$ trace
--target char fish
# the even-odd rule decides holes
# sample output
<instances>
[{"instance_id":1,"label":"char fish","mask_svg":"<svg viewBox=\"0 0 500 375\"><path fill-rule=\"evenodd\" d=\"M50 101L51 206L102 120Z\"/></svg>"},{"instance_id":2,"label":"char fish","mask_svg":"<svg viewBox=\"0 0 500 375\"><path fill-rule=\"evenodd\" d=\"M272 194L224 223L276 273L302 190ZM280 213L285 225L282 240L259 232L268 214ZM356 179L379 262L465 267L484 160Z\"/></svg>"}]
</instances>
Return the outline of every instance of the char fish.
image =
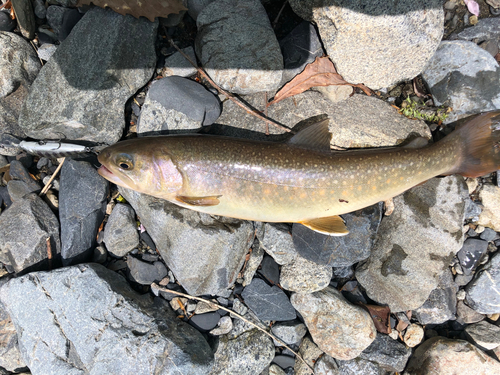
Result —
<instances>
[{"instance_id":1,"label":"char fish","mask_svg":"<svg viewBox=\"0 0 500 375\"><path fill-rule=\"evenodd\" d=\"M328 119L310 126L299 132L286 142L267 142L208 135L177 135L146 137L120 142L105 149L98 156L100 163L99 174L115 184L170 201L180 206L207 213L249 220L271 222L298 222L318 232L330 235L346 235L348 231L339 215L354 211L393 197L435 176L455 174L472 177L480 176L500 169L500 110L476 116L438 142L419 149L401 147L334 152L330 150L331 134L328 130Z\"/></svg>"}]
</instances>

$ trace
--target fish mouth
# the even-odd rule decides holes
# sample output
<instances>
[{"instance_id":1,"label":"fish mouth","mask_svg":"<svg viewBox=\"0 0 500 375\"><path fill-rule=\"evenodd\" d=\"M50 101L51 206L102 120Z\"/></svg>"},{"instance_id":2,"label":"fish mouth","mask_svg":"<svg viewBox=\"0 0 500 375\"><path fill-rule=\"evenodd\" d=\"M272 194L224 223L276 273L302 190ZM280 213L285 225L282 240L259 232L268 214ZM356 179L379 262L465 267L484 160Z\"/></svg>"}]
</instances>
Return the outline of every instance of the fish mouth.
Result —
<instances>
[{"instance_id":1,"label":"fish mouth","mask_svg":"<svg viewBox=\"0 0 500 375\"><path fill-rule=\"evenodd\" d=\"M115 184L120 186L127 187L127 185L116 175L103 164L99 167L97 171L99 175L103 177L109 181Z\"/></svg>"}]
</instances>

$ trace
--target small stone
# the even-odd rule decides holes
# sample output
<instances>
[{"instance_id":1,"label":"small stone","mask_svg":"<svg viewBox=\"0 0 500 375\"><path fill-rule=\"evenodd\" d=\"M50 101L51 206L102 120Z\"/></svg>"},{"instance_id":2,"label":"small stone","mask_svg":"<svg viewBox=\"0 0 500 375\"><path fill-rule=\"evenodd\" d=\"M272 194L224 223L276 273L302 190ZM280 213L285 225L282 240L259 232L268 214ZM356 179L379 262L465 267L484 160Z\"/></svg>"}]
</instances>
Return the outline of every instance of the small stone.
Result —
<instances>
[{"instance_id":1,"label":"small stone","mask_svg":"<svg viewBox=\"0 0 500 375\"><path fill-rule=\"evenodd\" d=\"M218 306L214 304L212 304L205 302L200 301L200 302L197 303L196 308L194 312L196 314L203 314L209 312L213 312L218 310Z\"/></svg>"},{"instance_id":2,"label":"small stone","mask_svg":"<svg viewBox=\"0 0 500 375\"><path fill-rule=\"evenodd\" d=\"M318 359L323 353L318 347L309 337L305 337L301 344L298 352L302 357L307 364L313 368ZM294 367L295 375L310 375L311 373L309 368L302 361L297 359Z\"/></svg>"},{"instance_id":3,"label":"small stone","mask_svg":"<svg viewBox=\"0 0 500 375\"><path fill-rule=\"evenodd\" d=\"M57 46L53 44L43 44L38 48L37 53L40 59L47 61L49 61L49 60L56 51L57 50Z\"/></svg>"},{"instance_id":4,"label":"small stone","mask_svg":"<svg viewBox=\"0 0 500 375\"><path fill-rule=\"evenodd\" d=\"M500 295L498 291L500 288L500 253L495 253L491 258L488 263L477 272L473 281L468 284L466 289L467 293L466 302L476 311L483 314L492 314L500 312Z\"/></svg>"},{"instance_id":5,"label":"small stone","mask_svg":"<svg viewBox=\"0 0 500 375\"><path fill-rule=\"evenodd\" d=\"M106 225L104 229L104 241L109 252L116 257L122 257L139 245L139 235L136 228L135 213L131 206L127 204L117 203L110 214Z\"/></svg>"},{"instance_id":6,"label":"small stone","mask_svg":"<svg viewBox=\"0 0 500 375\"><path fill-rule=\"evenodd\" d=\"M395 340L384 334L377 333L377 337L368 348L367 348L360 354L360 358L378 363L380 367L387 371L403 372L408 360L413 352L403 344Z\"/></svg>"},{"instance_id":7,"label":"small stone","mask_svg":"<svg viewBox=\"0 0 500 375\"><path fill-rule=\"evenodd\" d=\"M458 301L463 301L465 299L466 295L466 293L464 289L460 289L457 293L456 296Z\"/></svg>"},{"instance_id":8,"label":"small stone","mask_svg":"<svg viewBox=\"0 0 500 375\"><path fill-rule=\"evenodd\" d=\"M490 228L485 228L485 230L480 234L480 238L485 241L492 241L496 240L499 236L497 232Z\"/></svg>"},{"instance_id":9,"label":"small stone","mask_svg":"<svg viewBox=\"0 0 500 375\"><path fill-rule=\"evenodd\" d=\"M258 272L267 279L271 284L276 285L280 282L280 274L279 265L275 262L273 258L269 256L264 256L264 257L261 264L261 268Z\"/></svg>"},{"instance_id":10,"label":"small stone","mask_svg":"<svg viewBox=\"0 0 500 375\"><path fill-rule=\"evenodd\" d=\"M232 319L228 316L225 316L221 317L218 323L218 326L210 331L210 335L211 334L215 336L219 336L227 334L232 330L233 326Z\"/></svg>"},{"instance_id":11,"label":"small stone","mask_svg":"<svg viewBox=\"0 0 500 375\"><path fill-rule=\"evenodd\" d=\"M469 275L473 273L474 269L478 266L479 262L487 250L488 242L483 240L468 238L464 243L462 249L458 250L457 256L460 261L460 264L465 275Z\"/></svg>"},{"instance_id":12,"label":"small stone","mask_svg":"<svg viewBox=\"0 0 500 375\"><path fill-rule=\"evenodd\" d=\"M164 264L160 262L155 262L154 264L150 264L139 260L131 256L127 257L127 265L130 271L130 276L131 280L143 285L149 285L154 282L158 282L164 278L168 273L168 271Z\"/></svg>"},{"instance_id":13,"label":"small stone","mask_svg":"<svg viewBox=\"0 0 500 375\"><path fill-rule=\"evenodd\" d=\"M59 184L59 180L57 179L53 179L51 183L51 188L53 188L55 190L59 191L60 186ZM49 181L52 176L45 176L42 181L45 187L47 185Z\"/></svg>"},{"instance_id":14,"label":"small stone","mask_svg":"<svg viewBox=\"0 0 500 375\"><path fill-rule=\"evenodd\" d=\"M275 355L275 356L272 362L276 364L283 369L288 369L286 368L294 367L295 362L295 358L290 356L284 355Z\"/></svg>"},{"instance_id":15,"label":"small stone","mask_svg":"<svg viewBox=\"0 0 500 375\"><path fill-rule=\"evenodd\" d=\"M257 270L263 259L264 255L264 250L259 241L256 239L253 244L251 253L244 270L244 277L242 281L242 286L246 286L250 284Z\"/></svg>"},{"instance_id":16,"label":"small stone","mask_svg":"<svg viewBox=\"0 0 500 375\"><path fill-rule=\"evenodd\" d=\"M287 375L283 369L277 365L275 364L271 364L269 367L267 374L265 371L260 375Z\"/></svg>"},{"instance_id":17,"label":"small stone","mask_svg":"<svg viewBox=\"0 0 500 375\"><path fill-rule=\"evenodd\" d=\"M298 256L292 263L282 266L280 278L280 284L284 289L295 292L304 293L312 293L323 289L328 286L333 274L332 267L318 264Z\"/></svg>"},{"instance_id":18,"label":"small stone","mask_svg":"<svg viewBox=\"0 0 500 375\"><path fill-rule=\"evenodd\" d=\"M210 313L198 314L194 315L189 319L190 324L194 326L194 327L202 332L206 332L211 330L215 328L218 324L221 317L217 312L208 312Z\"/></svg>"},{"instance_id":19,"label":"small stone","mask_svg":"<svg viewBox=\"0 0 500 375\"><path fill-rule=\"evenodd\" d=\"M14 202L22 198L26 195L32 193L36 193L40 191L40 187L34 190L27 184L23 181L19 180L10 180L7 185L7 187L8 193L12 201L13 202Z\"/></svg>"},{"instance_id":20,"label":"small stone","mask_svg":"<svg viewBox=\"0 0 500 375\"><path fill-rule=\"evenodd\" d=\"M470 325L465 328L465 333L470 340L483 350L490 350L494 349L500 345L500 327L483 320L483 321L478 322Z\"/></svg>"},{"instance_id":21,"label":"small stone","mask_svg":"<svg viewBox=\"0 0 500 375\"><path fill-rule=\"evenodd\" d=\"M280 265L283 265L291 263L297 255L292 239L291 230L289 225L281 223L264 223L260 231L257 232L257 237L266 253L273 257L276 262Z\"/></svg>"},{"instance_id":22,"label":"small stone","mask_svg":"<svg viewBox=\"0 0 500 375\"><path fill-rule=\"evenodd\" d=\"M166 59L162 71L162 76L172 76L189 77L196 74L197 70L187 59L178 52L177 52ZM182 50L191 60L196 63L196 59L195 52L192 46L182 49Z\"/></svg>"},{"instance_id":23,"label":"small stone","mask_svg":"<svg viewBox=\"0 0 500 375\"><path fill-rule=\"evenodd\" d=\"M282 322L274 324L271 328L272 334L283 341L288 345L299 345L303 338L307 332L307 329L305 325L296 321L291 321L289 322ZM282 346L282 344L276 341L274 341L275 346Z\"/></svg>"},{"instance_id":24,"label":"small stone","mask_svg":"<svg viewBox=\"0 0 500 375\"><path fill-rule=\"evenodd\" d=\"M463 301L459 301L457 304L457 320L459 323L470 324L478 322L483 320L485 317L484 315L477 312L472 309L466 305Z\"/></svg>"},{"instance_id":25,"label":"small stone","mask_svg":"<svg viewBox=\"0 0 500 375\"><path fill-rule=\"evenodd\" d=\"M102 264L107 260L107 256L108 254L106 248L102 245L95 247L92 260L93 262Z\"/></svg>"},{"instance_id":26,"label":"small stone","mask_svg":"<svg viewBox=\"0 0 500 375\"><path fill-rule=\"evenodd\" d=\"M0 10L0 31L5 31L9 32L15 29L16 25L16 23L10 16L8 11L6 11L2 10L1 12Z\"/></svg>"},{"instance_id":27,"label":"small stone","mask_svg":"<svg viewBox=\"0 0 500 375\"><path fill-rule=\"evenodd\" d=\"M423 327L417 324L410 324L407 328L404 336L404 340L405 344L411 348L416 346L419 345L422 341L424 337L424 332Z\"/></svg>"},{"instance_id":28,"label":"small stone","mask_svg":"<svg viewBox=\"0 0 500 375\"><path fill-rule=\"evenodd\" d=\"M24 165L19 161L13 159L10 164L9 174L13 180L19 180L25 182L30 190L34 192L39 192L41 189L39 182L34 180L30 175L28 171Z\"/></svg>"}]
</instances>

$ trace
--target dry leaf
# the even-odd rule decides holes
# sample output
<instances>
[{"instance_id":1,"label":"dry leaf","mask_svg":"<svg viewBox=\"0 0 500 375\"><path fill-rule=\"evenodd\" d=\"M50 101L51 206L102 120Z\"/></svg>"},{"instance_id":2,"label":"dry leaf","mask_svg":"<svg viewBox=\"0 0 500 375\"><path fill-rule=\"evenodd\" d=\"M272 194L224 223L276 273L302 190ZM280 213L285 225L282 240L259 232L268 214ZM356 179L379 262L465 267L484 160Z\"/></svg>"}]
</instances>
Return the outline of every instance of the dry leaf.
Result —
<instances>
[{"instance_id":1,"label":"dry leaf","mask_svg":"<svg viewBox=\"0 0 500 375\"><path fill-rule=\"evenodd\" d=\"M147 18L153 23L156 17L166 17L170 14L177 14L182 10L187 10L182 4L181 0L148 0L144 1L138 0L79 0L77 6L88 5L91 3L102 8L108 7L112 9L116 12L123 15L129 14L137 18L143 16Z\"/></svg>"},{"instance_id":2,"label":"dry leaf","mask_svg":"<svg viewBox=\"0 0 500 375\"><path fill-rule=\"evenodd\" d=\"M302 93L312 87L318 86L341 85L348 85L362 89L367 95L371 95L371 90L362 84L352 84L345 81L336 71L335 67L328 57L324 56L325 57L317 57L314 62L307 65L303 71L286 84L283 87L280 91L278 91L274 98L268 105L274 104L288 97Z\"/></svg>"},{"instance_id":3,"label":"dry leaf","mask_svg":"<svg viewBox=\"0 0 500 375\"><path fill-rule=\"evenodd\" d=\"M360 304L363 307L368 311L373 320L375 327L378 332L382 333L387 334L391 333L390 320L390 308L387 306L370 305Z\"/></svg>"},{"instance_id":4,"label":"dry leaf","mask_svg":"<svg viewBox=\"0 0 500 375\"><path fill-rule=\"evenodd\" d=\"M497 53L494 58L496 59L496 61L500 63L500 53Z\"/></svg>"}]
</instances>

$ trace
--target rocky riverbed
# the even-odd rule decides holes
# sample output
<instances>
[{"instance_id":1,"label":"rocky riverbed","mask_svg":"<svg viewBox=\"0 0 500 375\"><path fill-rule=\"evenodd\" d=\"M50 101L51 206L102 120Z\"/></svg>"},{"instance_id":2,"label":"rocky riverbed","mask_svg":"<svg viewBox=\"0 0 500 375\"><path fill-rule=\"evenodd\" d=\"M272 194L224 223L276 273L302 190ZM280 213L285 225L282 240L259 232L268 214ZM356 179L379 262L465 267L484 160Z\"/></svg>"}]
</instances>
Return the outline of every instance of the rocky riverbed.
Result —
<instances>
[{"instance_id":1,"label":"rocky riverbed","mask_svg":"<svg viewBox=\"0 0 500 375\"><path fill-rule=\"evenodd\" d=\"M161 134L197 133L225 135L258 140L285 141L286 131L247 112L220 93L168 42L170 38L218 84L255 111L291 128L310 119L328 115L333 149L402 146L417 138L437 141L470 115L500 109L500 1L478 0L478 17L460 0L349 1L345 0L183 0L185 11L152 21L93 6L77 6L77 0L26 0L14 2L15 21L6 0L5 6L0 17L0 374L239 374L286 375L298 374L500 374L500 180L497 172L471 180L456 175L432 179L394 198L392 215L382 203L343 216L351 234L344 237L327 237L298 224L253 222L213 216L181 208L166 201L110 184L97 173L98 163L94 152L70 156L29 154L17 145L19 140L80 144L96 152L121 140ZM347 82L369 86L372 96L350 86L316 87L266 107L276 92L319 56L327 55Z\"/></svg>"}]
</instances>

